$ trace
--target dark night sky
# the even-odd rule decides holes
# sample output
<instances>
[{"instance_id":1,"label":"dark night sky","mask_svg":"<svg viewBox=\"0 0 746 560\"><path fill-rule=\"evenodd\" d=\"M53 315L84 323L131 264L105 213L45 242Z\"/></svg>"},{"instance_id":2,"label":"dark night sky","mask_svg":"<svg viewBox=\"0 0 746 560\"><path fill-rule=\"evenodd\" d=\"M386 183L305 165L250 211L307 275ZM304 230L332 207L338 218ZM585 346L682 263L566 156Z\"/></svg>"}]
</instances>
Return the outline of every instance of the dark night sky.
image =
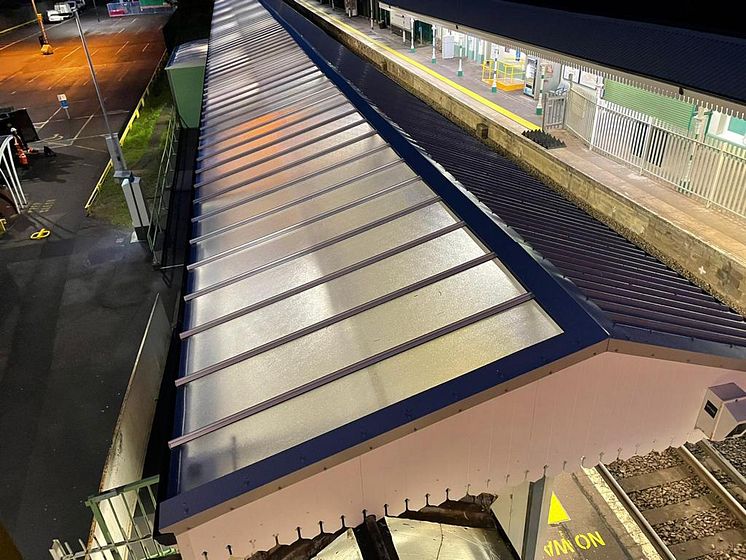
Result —
<instances>
[{"instance_id":1,"label":"dark night sky","mask_svg":"<svg viewBox=\"0 0 746 560\"><path fill-rule=\"evenodd\" d=\"M731 0L669 0L628 0L624 1L592 0L509 0L515 2L531 4L592 14L636 20L701 30L746 38L746 22L736 16L734 10L738 3ZM0 0L0 16L5 9L15 9L29 5L31 0ZM189 4L197 4L210 0L184 0L181 4L185 7ZM53 4L55 0L36 0L41 4ZM101 4L105 4L106 0L100 0ZM476 3L480 0L471 0Z\"/></svg>"},{"instance_id":2,"label":"dark night sky","mask_svg":"<svg viewBox=\"0 0 746 560\"><path fill-rule=\"evenodd\" d=\"M603 16L620 18L686 28L746 38L746 21L736 16L736 7L738 3L730 0L650 0L606 1L602 0L509 0L517 3L530 4Z\"/></svg>"}]
</instances>

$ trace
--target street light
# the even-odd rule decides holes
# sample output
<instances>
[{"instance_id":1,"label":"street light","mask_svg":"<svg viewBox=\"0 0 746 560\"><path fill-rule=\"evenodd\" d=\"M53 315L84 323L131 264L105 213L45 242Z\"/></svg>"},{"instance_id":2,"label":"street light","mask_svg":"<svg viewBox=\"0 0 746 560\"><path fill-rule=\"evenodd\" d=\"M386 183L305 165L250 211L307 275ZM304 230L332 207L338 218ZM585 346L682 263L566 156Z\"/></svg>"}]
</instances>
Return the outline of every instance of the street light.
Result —
<instances>
[{"instance_id":1,"label":"street light","mask_svg":"<svg viewBox=\"0 0 746 560\"><path fill-rule=\"evenodd\" d=\"M93 83L100 106L107 131L106 140L107 145L115 172L115 177L125 177L129 176L126 163L116 134L112 132L101 92L98 83L96 74L80 20L79 14L75 9L74 15L84 51L87 60Z\"/></svg>"},{"instance_id":2,"label":"street light","mask_svg":"<svg viewBox=\"0 0 746 560\"><path fill-rule=\"evenodd\" d=\"M42 15L37 11L35 0L31 0L32 7L38 23L40 28L42 42L41 47L41 54L46 55L53 54L53 50L51 44L49 44L48 38L44 27Z\"/></svg>"},{"instance_id":3,"label":"street light","mask_svg":"<svg viewBox=\"0 0 746 560\"><path fill-rule=\"evenodd\" d=\"M90 71L92 80L103 116L107 133L105 139L114 170L114 177L122 180L122 186L134 228L139 240L144 240L150 223L140 187L140 178L134 176L127 166L117 134L112 131L91 57L80 20L79 13L75 9L74 14L77 27Z\"/></svg>"}]
</instances>

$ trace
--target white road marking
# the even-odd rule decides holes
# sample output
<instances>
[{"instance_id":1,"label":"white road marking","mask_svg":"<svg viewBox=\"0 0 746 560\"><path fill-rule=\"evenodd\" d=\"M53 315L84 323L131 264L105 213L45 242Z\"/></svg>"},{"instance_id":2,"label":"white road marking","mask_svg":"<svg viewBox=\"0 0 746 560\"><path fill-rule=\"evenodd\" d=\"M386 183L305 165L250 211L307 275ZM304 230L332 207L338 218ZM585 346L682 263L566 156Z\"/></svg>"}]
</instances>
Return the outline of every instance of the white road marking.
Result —
<instances>
[{"instance_id":1,"label":"white road marking","mask_svg":"<svg viewBox=\"0 0 746 560\"><path fill-rule=\"evenodd\" d=\"M62 107L58 107L56 111L45 121L39 126L36 128L39 130L43 129L50 121L53 117L57 115L58 112L62 110Z\"/></svg>"},{"instance_id":2,"label":"white road marking","mask_svg":"<svg viewBox=\"0 0 746 560\"><path fill-rule=\"evenodd\" d=\"M35 80L40 76L41 76L41 73L38 74L26 82L30 84L31 83Z\"/></svg>"},{"instance_id":3,"label":"white road marking","mask_svg":"<svg viewBox=\"0 0 746 560\"><path fill-rule=\"evenodd\" d=\"M68 57L75 53L77 50L81 49L81 46L78 46L73 50L62 58L61 61L66 59Z\"/></svg>"},{"instance_id":4,"label":"white road marking","mask_svg":"<svg viewBox=\"0 0 746 560\"><path fill-rule=\"evenodd\" d=\"M6 45L1 46L0 51L1 51L32 37L37 37L39 32L35 32ZM68 22L72 19L52 25L48 25L46 28L47 30L51 29Z\"/></svg>"},{"instance_id":5,"label":"white road marking","mask_svg":"<svg viewBox=\"0 0 746 560\"><path fill-rule=\"evenodd\" d=\"M124 32L126 28L123 27L123 28L118 31L117 34L119 34L123 32L123 30Z\"/></svg>"},{"instance_id":6,"label":"white road marking","mask_svg":"<svg viewBox=\"0 0 746 560\"><path fill-rule=\"evenodd\" d=\"M116 52L115 54L119 54L121 51L121 50L125 48L129 42L130 41L126 41Z\"/></svg>"},{"instance_id":7,"label":"white road marking","mask_svg":"<svg viewBox=\"0 0 746 560\"><path fill-rule=\"evenodd\" d=\"M147 49L149 45L149 43L147 43L144 48L143 48L141 52L145 52L146 48Z\"/></svg>"},{"instance_id":8,"label":"white road marking","mask_svg":"<svg viewBox=\"0 0 746 560\"><path fill-rule=\"evenodd\" d=\"M47 88L48 91L55 87L61 81L68 76L70 72L66 71L64 71L61 76L53 81L51 85Z\"/></svg>"},{"instance_id":9,"label":"white road marking","mask_svg":"<svg viewBox=\"0 0 746 560\"><path fill-rule=\"evenodd\" d=\"M82 131L94 117L94 114L91 114L81 128L79 130L72 140L73 142L78 139Z\"/></svg>"}]
</instances>

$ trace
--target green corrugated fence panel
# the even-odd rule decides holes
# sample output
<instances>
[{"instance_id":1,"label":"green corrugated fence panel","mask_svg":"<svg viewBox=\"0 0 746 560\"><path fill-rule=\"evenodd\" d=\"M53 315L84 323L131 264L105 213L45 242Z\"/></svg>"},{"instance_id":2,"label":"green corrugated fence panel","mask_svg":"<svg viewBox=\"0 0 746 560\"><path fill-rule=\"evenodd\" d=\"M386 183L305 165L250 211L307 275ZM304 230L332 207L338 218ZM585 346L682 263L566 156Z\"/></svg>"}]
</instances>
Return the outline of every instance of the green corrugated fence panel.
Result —
<instances>
[{"instance_id":1,"label":"green corrugated fence panel","mask_svg":"<svg viewBox=\"0 0 746 560\"><path fill-rule=\"evenodd\" d=\"M649 115L662 121L689 130L696 108L693 104L664 96L611 80L604 80L604 99L617 104Z\"/></svg>"},{"instance_id":2,"label":"green corrugated fence panel","mask_svg":"<svg viewBox=\"0 0 746 560\"><path fill-rule=\"evenodd\" d=\"M746 120L735 118L731 118L728 126L728 130L737 134L746 135Z\"/></svg>"}]
</instances>

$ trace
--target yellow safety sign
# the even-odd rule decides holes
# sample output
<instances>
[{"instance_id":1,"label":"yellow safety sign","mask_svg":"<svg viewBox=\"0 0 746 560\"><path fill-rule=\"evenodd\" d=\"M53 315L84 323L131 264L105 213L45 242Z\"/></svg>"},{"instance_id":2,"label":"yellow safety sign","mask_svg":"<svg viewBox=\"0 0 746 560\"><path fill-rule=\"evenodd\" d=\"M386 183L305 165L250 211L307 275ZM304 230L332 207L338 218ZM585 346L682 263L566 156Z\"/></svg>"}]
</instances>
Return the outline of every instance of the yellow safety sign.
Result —
<instances>
[{"instance_id":1,"label":"yellow safety sign","mask_svg":"<svg viewBox=\"0 0 746 560\"><path fill-rule=\"evenodd\" d=\"M555 525L569 521L570 518L567 512L559 500L554 492L552 492L551 496L548 519L548 525Z\"/></svg>"},{"instance_id":2,"label":"yellow safety sign","mask_svg":"<svg viewBox=\"0 0 746 560\"><path fill-rule=\"evenodd\" d=\"M38 231L31 234L30 238L35 240L42 239L48 237L51 233L51 231L45 228L42 228L42 229Z\"/></svg>"}]
</instances>

